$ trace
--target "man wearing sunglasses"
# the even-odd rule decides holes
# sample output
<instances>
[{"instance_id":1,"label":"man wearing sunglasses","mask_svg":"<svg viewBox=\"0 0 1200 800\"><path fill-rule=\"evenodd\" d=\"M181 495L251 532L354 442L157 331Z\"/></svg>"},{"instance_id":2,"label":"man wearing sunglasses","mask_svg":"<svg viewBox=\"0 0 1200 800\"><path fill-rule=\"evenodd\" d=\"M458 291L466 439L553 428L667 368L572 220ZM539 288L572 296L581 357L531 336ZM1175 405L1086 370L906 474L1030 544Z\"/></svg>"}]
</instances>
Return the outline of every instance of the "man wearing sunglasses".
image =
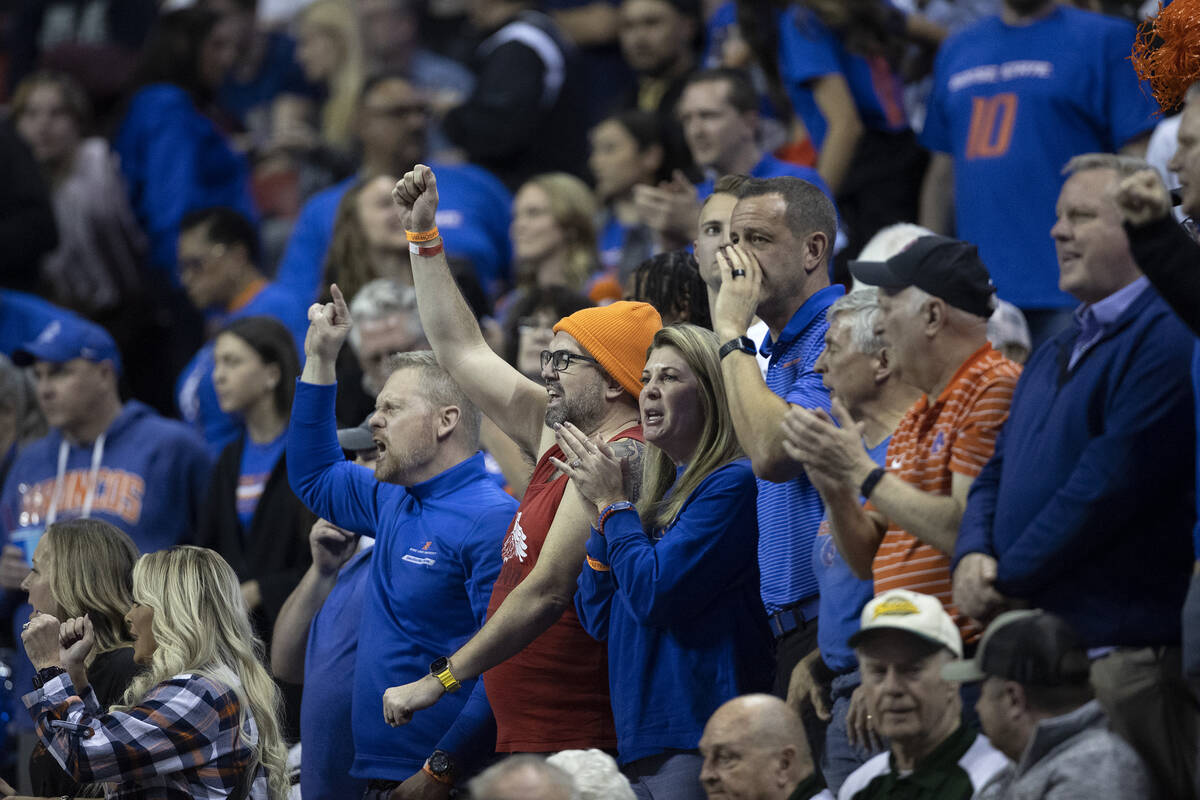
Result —
<instances>
[{"instance_id":1,"label":"man wearing sunglasses","mask_svg":"<svg viewBox=\"0 0 1200 800\"><path fill-rule=\"evenodd\" d=\"M637 402L646 352L662 321L652 305L621 301L604 307L583 309L558 321L549 348L541 354L543 386L519 373L488 347L449 270L434 223L439 194L432 169L419 165L398 183L393 194L410 238L418 306L428 339L440 363L473 400L536 464L529 486L503 540L501 572L495 583L485 626L458 651L435 663L440 672L384 693L384 717L392 724L404 724L462 682L481 674L497 723L497 751L534 753L593 747L612 750L616 743L609 698L605 646L586 635L574 612L573 599L595 515L551 463L551 457L564 457L555 443L555 429L572 425L597 447L608 447L625 462L625 497L636 499L640 493L642 441Z\"/></svg>"}]
</instances>

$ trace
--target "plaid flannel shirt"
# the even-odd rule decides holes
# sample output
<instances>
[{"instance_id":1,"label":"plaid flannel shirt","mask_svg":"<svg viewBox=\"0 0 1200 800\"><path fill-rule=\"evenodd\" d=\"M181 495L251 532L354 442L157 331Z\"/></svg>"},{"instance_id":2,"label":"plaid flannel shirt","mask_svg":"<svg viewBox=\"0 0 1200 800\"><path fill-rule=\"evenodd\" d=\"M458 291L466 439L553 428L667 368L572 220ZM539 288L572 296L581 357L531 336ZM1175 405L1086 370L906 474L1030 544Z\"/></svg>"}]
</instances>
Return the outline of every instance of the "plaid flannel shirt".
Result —
<instances>
[{"instance_id":1,"label":"plaid flannel shirt","mask_svg":"<svg viewBox=\"0 0 1200 800\"><path fill-rule=\"evenodd\" d=\"M106 797L133 800L212 800L242 796L241 779L249 765L251 751L245 742L257 742L258 732L253 718L247 713L244 731L237 727L239 704L233 689L197 674L180 674L155 686L140 704L128 711L103 713L90 686L79 694L65 673L22 698L37 726L38 737L66 772L82 783L106 783ZM268 800L266 773L260 764L250 789L248 800Z\"/></svg>"}]
</instances>

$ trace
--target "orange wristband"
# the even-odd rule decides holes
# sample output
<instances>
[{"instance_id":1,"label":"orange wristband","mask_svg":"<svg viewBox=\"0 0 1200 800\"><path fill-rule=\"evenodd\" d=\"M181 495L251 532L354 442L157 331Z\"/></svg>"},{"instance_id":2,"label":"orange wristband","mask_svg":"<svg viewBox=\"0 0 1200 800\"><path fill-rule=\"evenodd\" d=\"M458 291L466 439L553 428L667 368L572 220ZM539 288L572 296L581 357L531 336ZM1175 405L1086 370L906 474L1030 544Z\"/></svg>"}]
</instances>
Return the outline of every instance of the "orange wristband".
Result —
<instances>
[{"instance_id":1,"label":"orange wristband","mask_svg":"<svg viewBox=\"0 0 1200 800\"><path fill-rule=\"evenodd\" d=\"M595 559L588 555L585 560L589 567L595 571L604 572L610 571L610 567L602 562Z\"/></svg>"},{"instance_id":2,"label":"orange wristband","mask_svg":"<svg viewBox=\"0 0 1200 800\"><path fill-rule=\"evenodd\" d=\"M436 226L433 228L423 232L417 232L406 230L406 236L408 241L418 243L430 241L439 237L440 233Z\"/></svg>"}]
</instances>

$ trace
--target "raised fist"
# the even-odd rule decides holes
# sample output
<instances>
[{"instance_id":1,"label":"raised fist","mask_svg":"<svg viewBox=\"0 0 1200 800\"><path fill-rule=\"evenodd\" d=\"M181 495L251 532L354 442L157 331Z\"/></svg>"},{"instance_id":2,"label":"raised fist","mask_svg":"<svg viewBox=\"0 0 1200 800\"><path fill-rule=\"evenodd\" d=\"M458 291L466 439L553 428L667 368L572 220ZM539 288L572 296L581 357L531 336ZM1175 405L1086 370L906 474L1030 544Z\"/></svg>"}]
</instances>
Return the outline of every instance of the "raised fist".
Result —
<instances>
[{"instance_id":1,"label":"raised fist","mask_svg":"<svg viewBox=\"0 0 1200 800\"><path fill-rule=\"evenodd\" d=\"M1170 213L1172 204L1169 193L1157 171L1153 169L1143 169L1121 181L1114 192L1114 200L1125 221L1134 226L1140 226L1164 217Z\"/></svg>"},{"instance_id":2,"label":"raised fist","mask_svg":"<svg viewBox=\"0 0 1200 800\"><path fill-rule=\"evenodd\" d=\"M431 168L423 164L417 164L414 169L406 173L397 183L392 192L392 196L406 230L418 232L434 229L438 198L436 178Z\"/></svg>"}]
</instances>

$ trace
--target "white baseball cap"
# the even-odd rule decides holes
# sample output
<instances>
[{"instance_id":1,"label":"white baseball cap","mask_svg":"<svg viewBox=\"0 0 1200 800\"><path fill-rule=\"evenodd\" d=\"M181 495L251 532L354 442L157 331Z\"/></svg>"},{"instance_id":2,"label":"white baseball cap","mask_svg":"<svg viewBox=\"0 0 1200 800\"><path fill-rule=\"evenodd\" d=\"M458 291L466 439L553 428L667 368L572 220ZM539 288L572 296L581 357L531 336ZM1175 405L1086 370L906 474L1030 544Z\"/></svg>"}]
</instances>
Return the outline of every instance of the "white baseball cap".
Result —
<instances>
[{"instance_id":1,"label":"white baseball cap","mask_svg":"<svg viewBox=\"0 0 1200 800\"><path fill-rule=\"evenodd\" d=\"M875 630L892 629L909 632L934 644L945 647L961 659L963 652L961 634L939 599L933 596L902 589L896 589L882 593L870 601L863 610L859 630L849 638L850 647L857 647L866 635Z\"/></svg>"}]
</instances>

